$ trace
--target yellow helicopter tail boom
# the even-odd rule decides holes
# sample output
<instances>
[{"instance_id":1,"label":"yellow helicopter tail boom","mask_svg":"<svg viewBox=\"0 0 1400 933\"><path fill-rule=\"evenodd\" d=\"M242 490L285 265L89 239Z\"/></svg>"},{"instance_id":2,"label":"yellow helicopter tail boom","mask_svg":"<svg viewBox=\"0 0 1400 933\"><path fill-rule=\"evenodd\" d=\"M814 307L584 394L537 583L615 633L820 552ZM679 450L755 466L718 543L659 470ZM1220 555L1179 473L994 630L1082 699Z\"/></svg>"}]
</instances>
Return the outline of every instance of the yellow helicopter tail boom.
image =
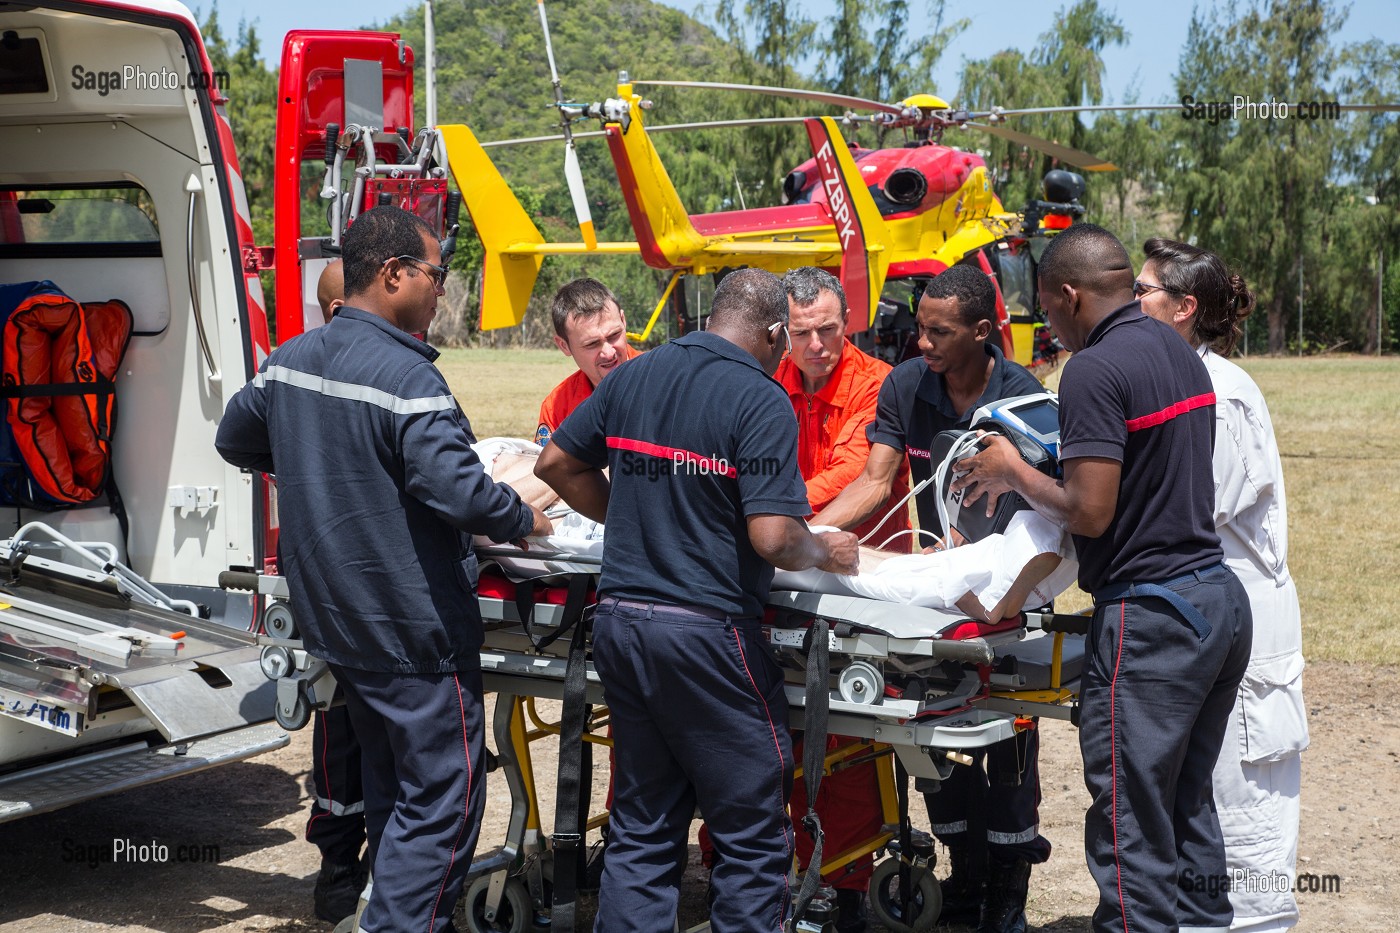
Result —
<instances>
[{"instance_id":1,"label":"yellow helicopter tail boom","mask_svg":"<svg viewBox=\"0 0 1400 933\"><path fill-rule=\"evenodd\" d=\"M480 326L486 330L519 325L524 315L547 249L544 239L471 130L462 124L439 127L447 154L448 165L483 245L484 252Z\"/></svg>"}]
</instances>

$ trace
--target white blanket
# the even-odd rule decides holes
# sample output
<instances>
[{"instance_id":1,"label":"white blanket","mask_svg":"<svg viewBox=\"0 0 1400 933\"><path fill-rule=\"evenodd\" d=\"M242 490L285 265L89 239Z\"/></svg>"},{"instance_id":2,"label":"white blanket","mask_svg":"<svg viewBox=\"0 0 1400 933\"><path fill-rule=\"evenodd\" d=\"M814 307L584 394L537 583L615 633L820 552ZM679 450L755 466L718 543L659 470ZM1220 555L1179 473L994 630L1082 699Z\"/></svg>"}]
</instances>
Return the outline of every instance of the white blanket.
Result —
<instances>
[{"instance_id":1,"label":"white blanket","mask_svg":"<svg viewBox=\"0 0 1400 933\"><path fill-rule=\"evenodd\" d=\"M992 535L981 541L930 554L913 554L889 558L872 572L847 576L812 570L796 572L776 571L773 588L850 595L929 608L950 609L968 592L973 592L988 611L996 606L1029 561L1040 554L1055 553L1063 559L1056 569L1034 588L1022 608L1029 609L1045 605L1075 582L1078 567L1069 535L1037 513L1026 510L1014 515L1005 534Z\"/></svg>"},{"instance_id":2,"label":"white blanket","mask_svg":"<svg viewBox=\"0 0 1400 933\"><path fill-rule=\"evenodd\" d=\"M938 553L903 555L889 558L873 571L852 577L813 570L797 572L776 571L773 589L847 595L936 609L952 609L967 592L973 592L987 610L993 609L1008 592L1020 571L1038 554L1054 553L1063 558L1058 567L1032 590L1022 609L1044 606L1074 583L1078 568L1069 534L1036 513L1027 509L1014 515L1005 533ZM597 572L603 549L604 526L563 507L549 510L555 526L554 534L543 539L529 539L533 553L495 557L508 575L520 579L575 572ZM526 453L539 451L532 442L506 438L488 438L474 447L489 470L501 452ZM580 563L563 558L542 557L542 552L588 558L590 562ZM479 546L493 546L489 540L477 539Z\"/></svg>"}]
</instances>

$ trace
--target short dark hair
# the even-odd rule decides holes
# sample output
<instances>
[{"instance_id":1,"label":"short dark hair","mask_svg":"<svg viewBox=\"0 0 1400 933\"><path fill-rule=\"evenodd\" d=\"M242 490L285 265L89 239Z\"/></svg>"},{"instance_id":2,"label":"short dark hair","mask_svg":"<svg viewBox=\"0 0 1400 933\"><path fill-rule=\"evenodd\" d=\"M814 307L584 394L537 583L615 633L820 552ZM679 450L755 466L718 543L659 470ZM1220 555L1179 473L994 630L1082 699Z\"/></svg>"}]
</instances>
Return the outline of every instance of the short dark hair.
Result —
<instances>
[{"instance_id":1,"label":"short dark hair","mask_svg":"<svg viewBox=\"0 0 1400 933\"><path fill-rule=\"evenodd\" d=\"M717 287L712 300L710 319L715 324L732 324L744 329L759 331L766 330L776 323L788 321L789 305L785 288L777 276L762 269L744 268L725 275Z\"/></svg>"},{"instance_id":2,"label":"short dark hair","mask_svg":"<svg viewBox=\"0 0 1400 933\"><path fill-rule=\"evenodd\" d=\"M993 330L997 329L996 289L987 273L967 262L952 266L929 281L924 290L923 297L938 299L957 299L960 317L965 325L974 326L983 319L992 325Z\"/></svg>"},{"instance_id":3,"label":"short dark hair","mask_svg":"<svg viewBox=\"0 0 1400 933\"><path fill-rule=\"evenodd\" d=\"M611 290L598 280L583 276L567 283L558 289L552 299L551 312L555 333L561 338L567 339L566 327L570 318L587 318L602 313L608 301L620 306Z\"/></svg>"},{"instance_id":4,"label":"short dark hair","mask_svg":"<svg viewBox=\"0 0 1400 933\"><path fill-rule=\"evenodd\" d=\"M373 208L360 214L350 226L342 244L342 262L346 296L359 294L369 289L383 264L391 258L406 255L421 258L424 238L437 239L432 228L419 216L396 206L385 205Z\"/></svg>"},{"instance_id":5,"label":"short dark hair","mask_svg":"<svg viewBox=\"0 0 1400 933\"><path fill-rule=\"evenodd\" d=\"M1254 297L1241 276L1231 273L1221 258L1213 252L1187 243L1161 238L1151 238L1144 245L1145 259L1154 263L1162 286L1177 296L1190 295L1196 298L1197 308L1192 318L1192 332L1196 339L1221 355L1229 355L1242 334L1239 322L1245 319L1253 309Z\"/></svg>"},{"instance_id":6,"label":"short dark hair","mask_svg":"<svg viewBox=\"0 0 1400 933\"><path fill-rule=\"evenodd\" d=\"M1038 276L1052 290L1066 283L1083 290L1103 294L1109 291L1109 280L1114 273L1123 272L1131 273L1131 264L1126 250L1116 236L1102 227L1089 223L1076 223L1052 237L1038 262Z\"/></svg>"},{"instance_id":7,"label":"short dark hair","mask_svg":"<svg viewBox=\"0 0 1400 933\"><path fill-rule=\"evenodd\" d=\"M782 278L782 283L787 294L798 307L807 308L817 301L822 291L830 292L838 298L841 312L845 313L848 309L846 294L839 279L823 269L809 266L789 270Z\"/></svg>"}]
</instances>

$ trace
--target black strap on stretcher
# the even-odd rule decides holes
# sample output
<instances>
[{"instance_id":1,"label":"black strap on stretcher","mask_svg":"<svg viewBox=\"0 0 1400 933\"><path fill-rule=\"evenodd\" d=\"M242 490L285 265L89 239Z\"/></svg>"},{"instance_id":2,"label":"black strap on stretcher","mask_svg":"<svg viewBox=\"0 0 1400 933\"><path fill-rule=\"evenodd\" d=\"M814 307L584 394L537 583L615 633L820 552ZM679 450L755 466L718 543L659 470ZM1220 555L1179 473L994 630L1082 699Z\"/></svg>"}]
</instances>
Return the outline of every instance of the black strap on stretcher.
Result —
<instances>
[{"instance_id":1,"label":"black strap on stretcher","mask_svg":"<svg viewBox=\"0 0 1400 933\"><path fill-rule=\"evenodd\" d=\"M552 633L537 640L531 630L534 585L518 584L516 590L517 608L527 633L537 650L542 650L567 631L572 631L563 689L554 832L551 837L553 857L553 887L551 929L563 933L573 933L576 921L577 884L581 865L581 845L585 831L589 793L583 782L584 733L588 712L586 693L586 666L587 636L593 615L585 603L592 576L587 574L574 574L569 577L568 593L560 626ZM532 594L527 608L521 605L521 592Z\"/></svg>"},{"instance_id":2,"label":"black strap on stretcher","mask_svg":"<svg viewBox=\"0 0 1400 933\"><path fill-rule=\"evenodd\" d=\"M541 652L569 631L583 617L589 584L593 581L590 574L570 574L568 581L568 590L559 627L537 636L534 629L535 598L540 580L528 580L515 584L515 605L525 633L536 651Z\"/></svg>"},{"instance_id":3,"label":"black strap on stretcher","mask_svg":"<svg viewBox=\"0 0 1400 933\"><path fill-rule=\"evenodd\" d=\"M828 622L818 617L807 630L804 646L807 654L803 764L808 810L802 819L802 825L813 841L813 851L799 889L795 906L787 930L791 933L802 918L821 883L824 836L820 818L815 809L825 763L830 701Z\"/></svg>"}]
</instances>

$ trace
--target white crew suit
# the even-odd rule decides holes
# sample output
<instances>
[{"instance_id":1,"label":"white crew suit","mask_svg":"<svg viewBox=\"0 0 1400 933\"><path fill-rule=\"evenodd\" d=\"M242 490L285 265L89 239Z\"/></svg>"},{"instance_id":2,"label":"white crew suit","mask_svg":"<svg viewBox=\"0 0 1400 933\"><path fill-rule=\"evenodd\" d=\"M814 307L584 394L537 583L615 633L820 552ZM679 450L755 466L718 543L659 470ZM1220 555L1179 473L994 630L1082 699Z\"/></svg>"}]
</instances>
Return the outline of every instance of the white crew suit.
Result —
<instances>
[{"instance_id":1,"label":"white crew suit","mask_svg":"<svg viewBox=\"0 0 1400 933\"><path fill-rule=\"evenodd\" d=\"M1214 796L1224 838L1232 887L1230 898L1235 914L1231 930L1268 931L1289 929L1297 923L1298 911L1293 892L1299 826L1300 754L1310 744L1301 684L1303 667L1300 609L1296 588L1287 568L1287 521L1282 467L1267 406L1255 383L1241 368L1204 348L1199 349L1209 372L1217 399L1214 468L1216 487L1216 523L1227 565L1236 573L1248 593L1255 625L1251 655L1213 775ZM1286 886L1270 873L1287 874ZM1241 871L1250 873L1246 883L1241 882Z\"/></svg>"}]
</instances>

